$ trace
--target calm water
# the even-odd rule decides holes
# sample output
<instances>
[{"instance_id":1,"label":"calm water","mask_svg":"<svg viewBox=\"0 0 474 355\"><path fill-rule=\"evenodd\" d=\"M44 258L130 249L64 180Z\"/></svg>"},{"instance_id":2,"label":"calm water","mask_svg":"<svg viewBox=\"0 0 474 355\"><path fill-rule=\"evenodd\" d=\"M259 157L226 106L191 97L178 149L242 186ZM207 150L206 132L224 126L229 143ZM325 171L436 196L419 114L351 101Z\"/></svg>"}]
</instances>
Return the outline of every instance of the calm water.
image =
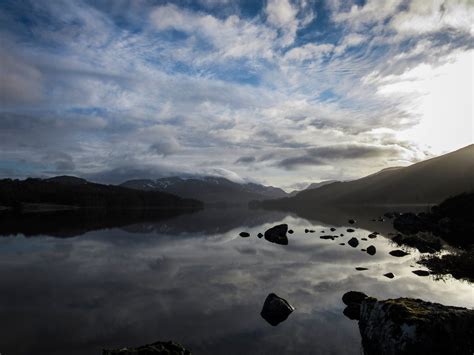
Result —
<instances>
[{"instance_id":1,"label":"calm water","mask_svg":"<svg viewBox=\"0 0 474 355\"><path fill-rule=\"evenodd\" d=\"M386 235L391 231L390 222L370 222L383 211L360 209L355 211L314 211L302 217L283 213L227 209L213 209L171 218L140 220L133 224L107 222L108 229L98 229L101 223L72 223L69 215L67 224L61 224L61 217L55 217L46 223L24 221L9 226L0 239L0 351L2 355L21 354L100 354L103 347L135 346L160 340L176 340L197 354L358 354L362 353L357 322L344 318L341 297L347 290L359 290L379 298L407 296L453 305L473 307L473 285L451 279L439 281L412 275L418 254L411 250L411 256L396 259L387 253L396 248L383 236L363 242L356 248L338 245L353 236L365 237L374 230ZM260 317L261 306L270 291L286 298L296 309L285 322L273 327ZM296 232L289 236L289 246L277 245L255 235L278 223L287 223ZM358 219L356 233L346 233L348 217ZM334 241L320 239L321 229L330 234L346 234ZM370 256L359 249L372 245L378 249L376 255ZM392 280L383 277L386 272L392 272L397 276ZM250 238L238 237L241 231L252 233ZM304 228L314 229L317 233L305 235ZM355 271L357 266L368 267L369 271ZM331 226L338 228L335 232L328 231ZM39 223L38 229L30 223Z\"/></svg>"}]
</instances>

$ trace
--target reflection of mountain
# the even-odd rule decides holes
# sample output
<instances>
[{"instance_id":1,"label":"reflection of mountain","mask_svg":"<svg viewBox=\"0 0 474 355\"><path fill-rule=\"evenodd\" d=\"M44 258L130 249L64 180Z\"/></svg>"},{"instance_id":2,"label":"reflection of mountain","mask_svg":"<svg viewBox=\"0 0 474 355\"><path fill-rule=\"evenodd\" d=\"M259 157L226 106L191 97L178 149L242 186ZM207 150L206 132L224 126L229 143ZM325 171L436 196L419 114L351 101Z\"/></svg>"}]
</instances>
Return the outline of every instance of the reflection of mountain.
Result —
<instances>
[{"instance_id":1,"label":"reflection of mountain","mask_svg":"<svg viewBox=\"0 0 474 355\"><path fill-rule=\"evenodd\" d=\"M67 211L45 213L17 214L0 214L0 236L6 236L22 234L28 237L33 236L45 235L62 238L75 237L95 230L115 228L121 228L131 233L162 233L170 235L178 235L183 233L194 234L204 234L209 235L217 233L223 233L239 227L250 227L278 220L284 217L285 213L240 209L211 208L192 213L181 210L133 210L109 211L99 209Z\"/></svg>"},{"instance_id":2,"label":"reflection of mountain","mask_svg":"<svg viewBox=\"0 0 474 355\"><path fill-rule=\"evenodd\" d=\"M295 196L302 191L316 189L332 183L337 182L337 180L326 180L328 181L323 181L316 183L312 183L302 190L295 190L288 194L288 197L292 197Z\"/></svg>"},{"instance_id":3,"label":"reflection of mountain","mask_svg":"<svg viewBox=\"0 0 474 355\"><path fill-rule=\"evenodd\" d=\"M236 183L224 178L208 176L209 177L189 178L174 177L151 180L146 179L142 180L132 180L124 182L121 186L139 190L167 192L185 198L197 199L209 203L216 203L239 204L246 203L251 200L260 200L284 197L288 195L282 190L278 188L251 183L242 184Z\"/></svg>"},{"instance_id":4,"label":"reflection of mountain","mask_svg":"<svg viewBox=\"0 0 474 355\"><path fill-rule=\"evenodd\" d=\"M316 204L320 205L329 203L342 204L406 204L415 203L419 204L438 203L447 198L465 192L474 191L474 144L448 154L421 162L402 168L386 169L379 172L357 180L346 182L337 182L315 189L303 191L291 198L285 198L277 200L262 202L264 206L284 208L308 208Z\"/></svg>"}]
</instances>

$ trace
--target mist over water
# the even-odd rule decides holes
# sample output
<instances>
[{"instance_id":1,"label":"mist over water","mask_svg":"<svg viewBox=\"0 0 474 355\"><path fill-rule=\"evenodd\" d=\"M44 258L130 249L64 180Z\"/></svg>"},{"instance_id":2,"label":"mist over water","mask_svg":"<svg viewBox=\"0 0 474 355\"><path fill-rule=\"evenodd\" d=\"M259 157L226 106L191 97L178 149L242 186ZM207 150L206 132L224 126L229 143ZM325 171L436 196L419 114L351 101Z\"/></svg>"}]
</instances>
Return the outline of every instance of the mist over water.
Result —
<instances>
[{"instance_id":1,"label":"mist over water","mask_svg":"<svg viewBox=\"0 0 474 355\"><path fill-rule=\"evenodd\" d=\"M391 221L373 222L372 218L380 216L385 210L359 208L355 210L335 210L313 211L302 217L295 214L241 209L208 209L192 214L133 220L133 224L113 223L88 225L87 220L73 232L62 227L63 234L38 228L39 233L18 234L0 229L0 310L1 326L0 352L7 354L100 354L102 348L133 346L161 340L173 340L182 344L194 354L270 354L281 353L328 354L333 353L358 354L362 351L357 323L343 316L342 294L350 290L358 290L380 299L395 297L413 297L444 304L470 307L472 303L472 288L468 283L448 278L441 280L417 276L411 271L422 268L414 262L421 255L411 248L409 256L398 258L388 255L389 251L398 248L385 237L391 231ZM282 323L273 328L259 315L265 298L271 291L287 300L297 309ZM279 245L256 237L258 233L280 223L286 223L296 232L288 237L289 245ZM373 257L360 250L374 244L377 251ZM353 236L359 239L360 245L353 249L346 242ZM320 239L323 234L338 235L345 234L333 241ZM382 233L375 239L361 240L374 231ZM249 239L238 236L241 231L250 232ZM395 278L391 280L382 275L389 272L395 273ZM353 227L347 223L348 217L358 220ZM367 271L356 271L355 267L367 267ZM345 232L348 227L356 229L354 233ZM304 229L313 229L316 233L305 233Z\"/></svg>"}]
</instances>

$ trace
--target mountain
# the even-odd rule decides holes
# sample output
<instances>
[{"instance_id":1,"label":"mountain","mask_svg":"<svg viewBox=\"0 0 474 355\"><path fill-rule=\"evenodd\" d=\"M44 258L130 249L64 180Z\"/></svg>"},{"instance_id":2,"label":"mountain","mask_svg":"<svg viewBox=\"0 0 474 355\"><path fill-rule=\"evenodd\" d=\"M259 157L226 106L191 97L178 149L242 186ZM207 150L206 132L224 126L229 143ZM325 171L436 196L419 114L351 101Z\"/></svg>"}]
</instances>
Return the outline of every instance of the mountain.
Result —
<instances>
[{"instance_id":1,"label":"mountain","mask_svg":"<svg viewBox=\"0 0 474 355\"><path fill-rule=\"evenodd\" d=\"M474 144L453 152L405 167L389 168L357 180L346 182L337 182L312 190L304 190L293 197L264 202L263 206L274 207L306 208L311 205L331 203L344 204L354 204L358 203L367 204L436 204L451 196L474 191Z\"/></svg>"},{"instance_id":2,"label":"mountain","mask_svg":"<svg viewBox=\"0 0 474 355\"><path fill-rule=\"evenodd\" d=\"M152 180L148 179L136 180L130 180L123 183L120 186L139 190L168 192L184 198L191 198L200 200L206 203L210 203L245 204L252 200L259 200L272 199L285 197L288 195L282 189L253 183L240 184L221 177L206 176L202 177L175 177L163 178Z\"/></svg>"},{"instance_id":3,"label":"mountain","mask_svg":"<svg viewBox=\"0 0 474 355\"><path fill-rule=\"evenodd\" d=\"M59 207L70 206L86 208L101 208L111 210L141 209L145 208L160 209L194 209L202 207L202 202L190 199L184 199L166 192L154 191L141 191L117 186L97 184L73 177L62 176L57 178L45 179L37 179L29 178L25 180L18 180L6 179L0 180L0 206L9 206L16 210L22 210L27 205L39 205L44 207L48 205L55 205Z\"/></svg>"},{"instance_id":4,"label":"mountain","mask_svg":"<svg viewBox=\"0 0 474 355\"><path fill-rule=\"evenodd\" d=\"M337 182L337 180L326 180L328 181L323 181L316 183L312 183L307 187L303 190L295 190L288 194L289 197L291 197L295 196L302 191L307 190L309 190L319 188L323 186Z\"/></svg>"}]
</instances>

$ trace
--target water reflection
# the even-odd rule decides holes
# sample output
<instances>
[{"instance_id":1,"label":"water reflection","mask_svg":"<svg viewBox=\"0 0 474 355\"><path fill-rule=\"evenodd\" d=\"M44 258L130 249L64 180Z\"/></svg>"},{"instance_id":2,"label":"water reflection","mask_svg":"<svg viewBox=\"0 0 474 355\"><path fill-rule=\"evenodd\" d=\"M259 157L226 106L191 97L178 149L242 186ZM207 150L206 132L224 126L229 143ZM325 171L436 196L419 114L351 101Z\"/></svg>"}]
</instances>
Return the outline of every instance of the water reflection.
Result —
<instances>
[{"instance_id":1,"label":"water reflection","mask_svg":"<svg viewBox=\"0 0 474 355\"><path fill-rule=\"evenodd\" d=\"M383 234L390 230L388 223L370 221L382 212L365 217L357 214L324 215L319 223L315 217L309 220L280 212L204 210L195 214L175 216L168 219L150 220L96 230L89 227L81 229L80 238L25 238L21 235L0 239L0 308L1 326L0 352L7 354L100 354L102 348L114 348L171 339L181 343L195 354L271 354L280 353L329 354L333 353L360 354L360 337L357 324L344 317L341 295L350 289L360 290L381 299L405 296L459 306L472 306L472 285L451 279L442 282L414 275L410 266L418 255L415 251L403 258L392 257L387 253L394 248L382 235L368 241L360 241L361 249L373 244L378 252L372 256L346 245L351 237L366 237L375 230ZM297 308L285 322L274 328L260 317L262 302L269 293L274 293L290 301ZM288 224L295 232L288 236L289 243L285 248L255 236L278 224ZM320 230L335 227L334 235L345 234L349 218L356 218L355 232L334 240L319 239ZM239 233L244 230L252 235L248 238L240 238ZM368 271L358 272L354 267L367 267ZM389 272L396 276L392 279L382 276ZM305 234L304 229L312 229L318 232ZM44 229L41 234L56 235Z\"/></svg>"}]
</instances>

